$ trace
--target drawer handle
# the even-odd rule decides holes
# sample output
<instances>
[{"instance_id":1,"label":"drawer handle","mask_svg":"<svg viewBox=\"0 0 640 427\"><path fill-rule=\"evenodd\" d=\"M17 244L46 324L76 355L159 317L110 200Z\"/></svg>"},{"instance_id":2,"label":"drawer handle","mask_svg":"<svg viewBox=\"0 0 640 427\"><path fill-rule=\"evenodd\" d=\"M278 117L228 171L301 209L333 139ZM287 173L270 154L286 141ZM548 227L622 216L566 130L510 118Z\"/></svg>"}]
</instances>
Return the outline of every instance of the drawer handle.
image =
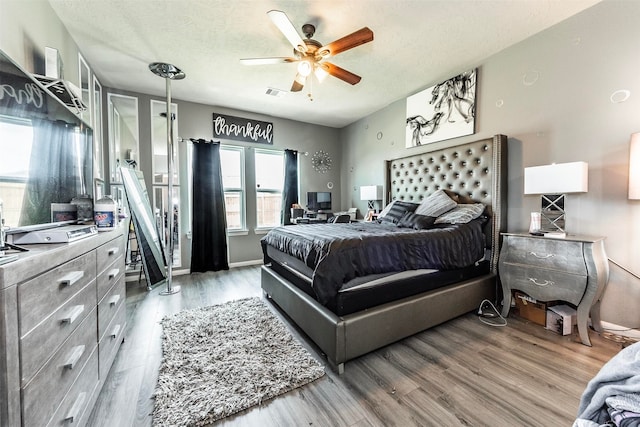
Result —
<instances>
[{"instance_id":1,"label":"drawer handle","mask_svg":"<svg viewBox=\"0 0 640 427\"><path fill-rule=\"evenodd\" d=\"M71 370L74 368L74 367L78 362L84 353L85 349L85 345L82 345L74 347L68 360L64 365L64 368Z\"/></svg>"},{"instance_id":2,"label":"drawer handle","mask_svg":"<svg viewBox=\"0 0 640 427\"><path fill-rule=\"evenodd\" d=\"M110 280L117 276L119 273L119 269L116 268L109 271L108 275L108 279Z\"/></svg>"},{"instance_id":3,"label":"drawer handle","mask_svg":"<svg viewBox=\"0 0 640 427\"><path fill-rule=\"evenodd\" d=\"M84 311L84 305L79 305L72 307L69 311L66 316L61 319L62 324L63 323L67 323L72 324Z\"/></svg>"},{"instance_id":4,"label":"drawer handle","mask_svg":"<svg viewBox=\"0 0 640 427\"><path fill-rule=\"evenodd\" d=\"M543 282L541 282L539 283L536 278L531 278L530 276L529 281L530 281L534 283L536 285L542 287L543 287L555 284L554 283L553 281L546 280Z\"/></svg>"},{"instance_id":5,"label":"drawer handle","mask_svg":"<svg viewBox=\"0 0 640 427\"><path fill-rule=\"evenodd\" d=\"M551 258L555 256L554 254L543 254L541 255L534 252L529 252L529 254L530 254L537 258L542 259L546 259Z\"/></svg>"},{"instance_id":6,"label":"drawer handle","mask_svg":"<svg viewBox=\"0 0 640 427\"><path fill-rule=\"evenodd\" d=\"M112 296L110 300L109 301L109 305L114 306L117 304L120 298L120 295L118 294L113 296Z\"/></svg>"},{"instance_id":7,"label":"drawer handle","mask_svg":"<svg viewBox=\"0 0 640 427\"><path fill-rule=\"evenodd\" d=\"M60 285L63 286L71 286L78 282L84 275L84 271L73 271L68 273L60 279L59 280Z\"/></svg>"},{"instance_id":8,"label":"drawer handle","mask_svg":"<svg viewBox=\"0 0 640 427\"><path fill-rule=\"evenodd\" d=\"M121 327L121 325L119 324L115 326L112 332L109 336L113 339L115 339L118 335L120 331Z\"/></svg>"},{"instance_id":9,"label":"drawer handle","mask_svg":"<svg viewBox=\"0 0 640 427\"><path fill-rule=\"evenodd\" d=\"M84 405L86 398L87 393L85 392L79 394L74 403L65 417L63 421L68 422L72 424L76 421Z\"/></svg>"},{"instance_id":10,"label":"drawer handle","mask_svg":"<svg viewBox=\"0 0 640 427\"><path fill-rule=\"evenodd\" d=\"M117 254L119 252L119 248L117 247L113 247L115 248L110 248L108 251L108 256L111 256Z\"/></svg>"}]
</instances>

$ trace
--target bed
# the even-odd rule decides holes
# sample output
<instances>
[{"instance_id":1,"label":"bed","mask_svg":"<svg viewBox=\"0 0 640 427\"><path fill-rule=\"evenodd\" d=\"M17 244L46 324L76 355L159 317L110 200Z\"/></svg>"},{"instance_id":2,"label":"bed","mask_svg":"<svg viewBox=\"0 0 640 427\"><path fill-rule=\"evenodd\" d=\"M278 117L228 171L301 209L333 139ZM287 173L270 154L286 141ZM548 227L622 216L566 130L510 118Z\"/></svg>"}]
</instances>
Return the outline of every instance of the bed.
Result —
<instances>
[{"instance_id":1,"label":"bed","mask_svg":"<svg viewBox=\"0 0 640 427\"><path fill-rule=\"evenodd\" d=\"M287 226L274 229L262 239L265 262L261 271L262 290L324 353L330 366L341 374L347 361L476 309L485 298L495 303L497 296L497 258L499 253L500 233L506 227L507 136L497 135L491 138L387 161L385 169L387 202L394 201L393 210L403 205L402 215L391 222ZM424 215L412 215L405 211L421 207L444 192L461 207L482 204L482 213L472 220L461 224L432 224L424 228L415 226L411 220ZM409 221L409 227L399 227L401 221ZM440 254L441 246L449 249Z\"/></svg>"}]
</instances>

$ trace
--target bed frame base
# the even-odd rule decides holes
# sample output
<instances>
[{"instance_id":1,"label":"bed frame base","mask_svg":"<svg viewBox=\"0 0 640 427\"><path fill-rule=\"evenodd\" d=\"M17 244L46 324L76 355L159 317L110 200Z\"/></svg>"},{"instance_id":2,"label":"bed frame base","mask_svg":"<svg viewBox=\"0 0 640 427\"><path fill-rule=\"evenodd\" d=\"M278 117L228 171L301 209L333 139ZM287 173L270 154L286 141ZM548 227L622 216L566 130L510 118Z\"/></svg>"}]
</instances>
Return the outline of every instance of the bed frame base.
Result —
<instances>
[{"instance_id":1,"label":"bed frame base","mask_svg":"<svg viewBox=\"0 0 640 427\"><path fill-rule=\"evenodd\" d=\"M495 301L496 293L496 275L492 273L427 292L343 316L338 316L320 304L310 296L272 270L268 265L263 265L261 273L262 289L324 353L332 369L340 374L344 373L344 363L357 357L477 309L483 300Z\"/></svg>"}]
</instances>

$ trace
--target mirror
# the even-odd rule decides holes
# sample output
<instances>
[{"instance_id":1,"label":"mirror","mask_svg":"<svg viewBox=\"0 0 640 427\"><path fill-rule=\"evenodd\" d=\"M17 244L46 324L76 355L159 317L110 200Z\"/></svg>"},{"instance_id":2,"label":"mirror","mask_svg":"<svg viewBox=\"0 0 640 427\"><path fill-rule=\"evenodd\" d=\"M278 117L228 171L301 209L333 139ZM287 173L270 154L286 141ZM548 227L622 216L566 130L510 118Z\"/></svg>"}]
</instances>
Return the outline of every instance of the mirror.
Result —
<instances>
[{"instance_id":1,"label":"mirror","mask_svg":"<svg viewBox=\"0 0 640 427\"><path fill-rule=\"evenodd\" d=\"M167 248L169 243L167 218L169 218L168 197L168 170L166 102L151 100L151 132L153 159L152 158L153 186L153 210L163 219L160 224L164 247ZM178 109L177 105L172 103L173 131L174 150L173 155L173 194L172 198L173 224L173 267L181 267L180 251L179 226L180 222L179 218L180 213L178 200L180 196L178 156L177 151L178 142L177 119Z\"/></svg>"},{"instance_id":2,"label":"mirror","mask_svg":"<svg viewBox=\"0 0 640 427\"><path fill-rule=\"evenodd\" d=\"M110 177L111 183L121 183L122 179L118 171L119 166L134 165L138 170L140 167L138 163L139 141L138 112L138 98L119 94L109 93L108 98L109 144L109 157Z\"/></svg>"},{"instance_id":3,"label":"mirror","mask_svg":"<svg viewBox=\"0 0 640 427\"><path fill-rule=\"evenodd\" d=\"M4 226L13 228L52 222L51 203L69 203L76 196L93 193L93 131L78 116L31 76L0 51L0 198L3 202Z\"/></svg>"},{"instance_id":4,"label":"mirror","mask_svg":"<svg viewBox=\"0 0 640 427\"><path fill-rule=\"evenodd\" d=\"M86 108L85 110L81 111L81 118L87 123L92 123L92 111L91 94L90 69L87 63L84 59L81 54L78 54L79 72L79 80L81 92L81 99Z\"/></svg>"},{"instance_id":5,"label":"mirror","mask_svg":"<svg viewBox=\"0 0 640 427\"><path fill-rule=\"evenodd\" d=\"M120 171L138 244L141 254L143 267L146 279L149 287L162 283L166 280L166 267L164 251L159 236L157 222L152 212L150 203L142 171L121 167Z\"/></svg>"},{"instance_id":6,"label":"mirror","mask_svg":"<svg viewBox=\"0 0 640 427\"><path fill-rule=\"evenodd\" d=\"M94 121L93 125L94 135L94 178L100 181L104 179L103 172L104 163L103 150L103 135L102 130L103 126L102 107L102 86L94 75L93 80L93 103ZM98 195L98 191L96 191L96 199ZM96 187L100 186L97 182Z\"/></svg>"}]
</instances>

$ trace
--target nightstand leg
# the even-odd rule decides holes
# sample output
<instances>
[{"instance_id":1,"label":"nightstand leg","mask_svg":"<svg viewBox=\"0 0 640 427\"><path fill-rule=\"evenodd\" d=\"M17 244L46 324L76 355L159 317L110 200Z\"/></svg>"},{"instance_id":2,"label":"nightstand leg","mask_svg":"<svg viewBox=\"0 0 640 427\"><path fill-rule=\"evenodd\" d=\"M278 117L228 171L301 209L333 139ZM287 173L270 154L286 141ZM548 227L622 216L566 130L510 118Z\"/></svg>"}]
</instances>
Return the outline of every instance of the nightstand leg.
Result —
<instances>
[{"instance_id":1,"label":"nightstand leg","mask_svg":"<svg viewBox=\"0 0 640 427\"><path fill-rule=\"evenodd\" d=\"M588 323L589 307L586 305L579 305L577 309L577 323L579 334L581 340L584 345L591 346L591 343L588 334L588 326L587 328Z\"/></svg>"}]
</instances>

